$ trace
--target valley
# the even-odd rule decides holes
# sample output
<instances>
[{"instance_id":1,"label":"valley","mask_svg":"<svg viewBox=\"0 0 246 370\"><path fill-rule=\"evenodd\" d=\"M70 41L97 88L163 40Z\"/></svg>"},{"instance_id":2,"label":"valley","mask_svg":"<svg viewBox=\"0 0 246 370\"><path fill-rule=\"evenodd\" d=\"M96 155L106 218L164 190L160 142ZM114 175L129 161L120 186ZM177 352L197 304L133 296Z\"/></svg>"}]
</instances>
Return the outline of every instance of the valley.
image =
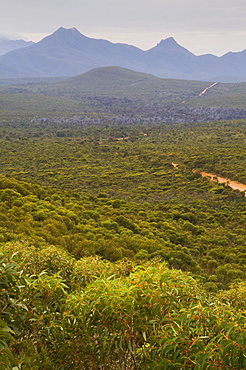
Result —
<instances>
[{"instance_id":1,"label":"valley","mask_svg":"<svg viewBox=\"0 0 246 370\"><path fill-rule=\"evenodd\" d=\"M103 370L244 369L246 365L245 335L246 315L246 196L246 161L246 83L233 84L165 79L119 67L105 67L94 69L82 75L57 81L30 81L0 86L0 346L0 369L9 370Z\"/></svg>"}]
</instances>

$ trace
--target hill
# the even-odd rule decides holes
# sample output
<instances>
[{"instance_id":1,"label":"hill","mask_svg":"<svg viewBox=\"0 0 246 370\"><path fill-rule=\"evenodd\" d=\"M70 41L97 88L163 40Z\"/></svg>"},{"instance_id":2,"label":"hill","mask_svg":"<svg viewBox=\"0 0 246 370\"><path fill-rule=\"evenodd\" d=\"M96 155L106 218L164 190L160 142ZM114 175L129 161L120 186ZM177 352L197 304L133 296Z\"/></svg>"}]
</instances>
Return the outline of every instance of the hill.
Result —
<instances>
[{"instance_id":1,"label":"hill","mask_svg":"<svg viewBox=\"0 0 246 370\"><path fill-rule=\"evenodd\" d=\"M172 37L163 40L154 47L146 51L130 45L119 43L115 44L105 40L89 38L82 34L76 28L66 29L61 27L56 31L39 42L26 48L15 50L0 57L0 78L46 77L69 76L75 76L81 74L97 67L116 66L127 68L135 71L147 73L163 78L171 78L178 79L234 82L239 82L246 81L246 50L236 53L230 52L221 57L210 55L197 56L178 44Z\"/></svg>"},{"instance_id":2,"label":"hill","mask_svg":"<svg viewBox=\"0 0 246 370\"><path fill-rule=\"evenodd\" d=\"M158 78L152 75L137 72L127 69L119 67L100 67L92 70L83 74L60 82L56 82L38 87L37 91L55 96L62 95L62 94L74 99L78 99L84 97L93 97L124 98L136 102L145 102L165 100L169 102L179 101L190 96L195 96L208 85L207 82L166 79Z\"/></svg>"},{"instance_id":3,"label":"hill","mask_svg":"<svg viewBox=\"0 0 246 370\"><path fill-rule=\"evenodd\" d=\"M104 119L104 114L114 116L117 122L129 123L134 121L151 122L192 122L231 119L240 119L246 117L246 83L235 84L211 83L199 81L193 81L158 78L154 76L119 67L100 67L78 76L59 81L34 83L29 82L20 84L0 87L0 99L2 107L2 115L43 115L70 116L74 114L95 113L100 115L99 120Z\"/></svg>"}]
</instances>

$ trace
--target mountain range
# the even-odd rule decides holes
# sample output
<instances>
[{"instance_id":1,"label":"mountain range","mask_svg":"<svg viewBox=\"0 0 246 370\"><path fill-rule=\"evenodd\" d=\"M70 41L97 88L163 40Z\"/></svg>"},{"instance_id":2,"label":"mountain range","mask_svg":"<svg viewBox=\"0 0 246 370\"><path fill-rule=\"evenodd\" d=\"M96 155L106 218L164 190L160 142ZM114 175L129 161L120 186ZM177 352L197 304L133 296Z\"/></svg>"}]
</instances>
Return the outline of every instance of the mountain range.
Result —
<instances>
[{"instance_id":1,"label":"mountain range","mask_svg":"<svg viewBox=\"0 0 246 370\"><path fill-rule=\"evenodd\" d=\"M171 37L161 41L154 47L146 51L144 51L132 45L117 43L112 43L106 40L90 38L82 34L76 28L66 29L62 27L56 31L38 42L25 47L18 48L0 56L0 79L19 78L34 78L74 76L84 73L94 68L109 66L117 66L127 68L136 71L151 74L158 77L166 78L222 82L242 82L246 81L246 49L240 52L230 52L220 57L209 54L197 56L180 45Z\"/></svg>"},{"instance_id":2,"label":"mountain range","mask_svg":"<svg viewBox=\"0 0 246 370\"><path fill-rule=\"evenodd\" d=\"M35 43L31 41L17 40L11 40L7 38L3 37L0 37L0 55L3 55L13 50L20 48L26 47L34 44Z\"/></svg>"}]
</instances>

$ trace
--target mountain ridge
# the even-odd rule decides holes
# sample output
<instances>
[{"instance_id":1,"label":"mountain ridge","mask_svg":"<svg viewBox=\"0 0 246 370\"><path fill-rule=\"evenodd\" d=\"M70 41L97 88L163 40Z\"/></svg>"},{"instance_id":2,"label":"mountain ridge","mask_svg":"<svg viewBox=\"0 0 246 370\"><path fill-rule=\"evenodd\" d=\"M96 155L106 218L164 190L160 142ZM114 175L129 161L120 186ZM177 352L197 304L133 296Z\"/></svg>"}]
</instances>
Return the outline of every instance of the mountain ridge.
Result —
<instances>
[{"instance_id":1,"label":"mountain ridge","mask_svg":"<svg viewBox=\"0 0 246 370\"><path fill-rule=\"evenodd\" d=\"M20 48L27 47L34 44L35 43L31 41L27 41L20 39L16 40L12 40L5 37L1 37L0 35L0 56L5 54L9 52Z\"/></svg>"},{"instance_id":2,"label":"mountain ridge","mask_svg":"<svg viewBox=\"0 0 246 370\"><path fill-rule=\"evenodd\" d=\"M229 52L220 57L215 56L211 54L206 54L197 56L182 46L172 37L160 41L156 46L145 51L134 46L122 43L115 43L102 39L89 38L81 33L75 28L68 29L61 27L53 33L47 36L38 42L24 48L11 51L4 55L0 56L0 78L46 77L53 77L76 76L95 68L110 66L117 66L153 75L157 77L191 80L197 80L216 81L219 75L223 83L229 78L230 82L242 82L246 81L246 50L239 52Z\"/></svg>"}]
</instances>

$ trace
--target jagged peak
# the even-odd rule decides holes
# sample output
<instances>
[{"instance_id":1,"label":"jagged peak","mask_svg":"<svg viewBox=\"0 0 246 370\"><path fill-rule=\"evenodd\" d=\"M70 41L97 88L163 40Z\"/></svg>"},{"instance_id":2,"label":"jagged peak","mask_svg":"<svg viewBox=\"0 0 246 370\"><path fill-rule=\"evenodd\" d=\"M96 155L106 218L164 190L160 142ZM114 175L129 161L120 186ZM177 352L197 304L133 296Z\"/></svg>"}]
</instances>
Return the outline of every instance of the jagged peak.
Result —
<instances>
[{"instance_id":1,"label":"jagged peak","mask_svg":"<svg viewBox=\"0 0 246 370\"><path fill-rule=\"evenodd\" d=\"M159 52L159 53L163 53L172 51L173 52L177 52L189 55L189 56L193 56L195 55L182 46L172 37L167 37L169 38L163 39L153 48L149 51L155 50Z\"/></svg>"},{"instance_id":2,"label":"jagged peak","mask_svg":"<svg viewBox=\"0 0 246 370\"><path fill-rule=\"evenodd\" d=\"M57 42L65 44L71 44L75 42L79 42L85 40L89 39L88 38L82 34L75 28L67 28L61 27L56 30L56 31L49 35L44 38L35 45L39 45L45 46L49 45L52 45L52 43Z\"/></svg>"},{"instance_id":3,"label":"jagged peak","mask_svg":"<svg viewBox=\"0 0 246 370\"><path fill-rule=\"evenodd\" d=\"M178 45L177 41L172 37L167 37L169 38L163 39L156 45L162 45L166 44L164 45L168 44L170 45L173 44Z\"/></svg>"},{"instance_id":4,"label":"jagged peak","mask_svg":"<svg viewBox=\"0 0 246 370\"><path fill-rule=\"evenodd\" d=\"M53 34L63 34L65 33L70 34L68 33L73 34L82 35L75 27L71 28L67 28L61 27L57 29Z\"/></svg>"}]
</instances>

